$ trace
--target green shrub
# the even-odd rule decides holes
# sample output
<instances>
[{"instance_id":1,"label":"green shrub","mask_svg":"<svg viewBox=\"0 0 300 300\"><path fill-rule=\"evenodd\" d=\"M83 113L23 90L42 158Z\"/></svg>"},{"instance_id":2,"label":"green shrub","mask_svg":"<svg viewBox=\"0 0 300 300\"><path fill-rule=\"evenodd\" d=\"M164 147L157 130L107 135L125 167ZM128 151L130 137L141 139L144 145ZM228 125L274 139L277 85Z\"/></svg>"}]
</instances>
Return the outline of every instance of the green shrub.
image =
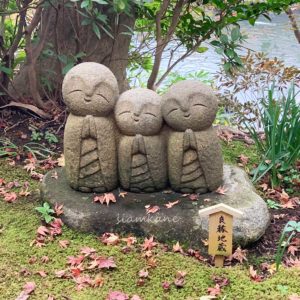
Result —
<instances>
[{"instance_id":1,"label":"green shrub","mask_svg":"<svg viewBox=\"0 0 300 300\"><path fill-rule=\"evenodd\" d=\"M254 125L247 123L245 124L256 144L261 157L261 160L258 166L253 172L254 176L253 179L254 183L269 172L270 176L272 186L277 186L279 182L280 174L285 172L294 165L299 158L300 152L300 108L296 101L295 90L293 84L288 91L287 96L282 95L281 99L277 100L275 98L276 93L274 84L268 92L268 96L264 99L262 99L260 110L260 118L263 131L263 137L258 132Z\"/></svg>"}]
</instances>

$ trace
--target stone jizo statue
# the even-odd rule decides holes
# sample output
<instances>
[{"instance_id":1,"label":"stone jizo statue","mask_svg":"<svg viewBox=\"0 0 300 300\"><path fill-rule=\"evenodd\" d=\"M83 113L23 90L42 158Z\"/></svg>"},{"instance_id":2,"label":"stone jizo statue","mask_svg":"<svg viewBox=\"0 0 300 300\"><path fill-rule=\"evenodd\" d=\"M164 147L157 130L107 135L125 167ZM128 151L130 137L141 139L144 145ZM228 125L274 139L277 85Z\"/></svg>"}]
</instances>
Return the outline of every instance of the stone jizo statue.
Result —
<instances>
[{"instance_id":1,"label":"stone jizo statue","mask_svg":"<svg viewBox=\"0 0 300 300\"><path fill-rule=\"evenodd\" d=\"M119 95L117 80L111 71L103 65L91 62L88 62L77 65L68 72L63 81L63 98L70 112L65 128L64 139L65 171L69 182L72 188L84 192L103 192L110 191L117 187L118 177L117 172L116 141L115 137L116 131L112 115L116 101Z\"/></svg>"},{"instance_id":2,"label":"stone jizo statue","mask_svg":"<svg viewBox=\"0 0 300 300\"><path fill-rule=\"evenodd\" d=\"M160 133L163 121L161 110L161 97L152 90L139 88L126 91L122 94L117 102L115 110L115 117L117 125L121 131L121 135L118 147L118 164L120 184L125 189L134 192L153 192L162 189L166 186L167 179L166 152L164 140Z\"/></svg>"},{"instance_id":3,"label":"stone jizo statue","mask_svg":"<svg viewBox=\"0 0 300 300\"><path fill-rule=\"evenodd\" d=\"M212 126L214 120L217 112L217 100L212 91L208 86L198 81L186 80L174 84L163 96L163 102L162 109L164 120L171 129L168 135L168 174L170 184L173 190L183 193L204 193L215 190L222 184L223 172L223 165L221 148L215 131Z\"/></svg>"}]
</instances>

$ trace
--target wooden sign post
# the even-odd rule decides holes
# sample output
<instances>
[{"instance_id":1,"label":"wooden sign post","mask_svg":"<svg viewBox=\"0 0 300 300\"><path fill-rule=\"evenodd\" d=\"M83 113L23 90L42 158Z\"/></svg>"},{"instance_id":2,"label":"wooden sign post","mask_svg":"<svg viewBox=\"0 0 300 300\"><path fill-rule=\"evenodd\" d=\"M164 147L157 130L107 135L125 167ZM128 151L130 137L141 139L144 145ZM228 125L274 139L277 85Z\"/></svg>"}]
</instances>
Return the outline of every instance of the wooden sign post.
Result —
<instances>
[{"instance_id":1,"label":"wooden sign post","mask_svg":"<svg viewBox=\"0 0 300 300\"><path fill-rule=\"evenodd\" d=\"M209 227L208 250L209 254L215 257L215 267L223 267L224 263L224 257L232 254L233 223L233 217L239 217L243 215L242 212L227 205L222 203L203 209L199 211L199 215L202 216L209 215Z\"/></svg>"}]
</instances>

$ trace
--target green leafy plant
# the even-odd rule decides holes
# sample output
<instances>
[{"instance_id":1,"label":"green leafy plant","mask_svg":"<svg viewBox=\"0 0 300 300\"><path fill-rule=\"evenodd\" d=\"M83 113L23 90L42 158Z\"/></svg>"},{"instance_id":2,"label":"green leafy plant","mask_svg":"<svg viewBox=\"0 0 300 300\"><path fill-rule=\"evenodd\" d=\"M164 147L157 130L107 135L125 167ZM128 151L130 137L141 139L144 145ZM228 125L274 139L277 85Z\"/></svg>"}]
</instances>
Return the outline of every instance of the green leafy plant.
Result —
<instances>
[{"instance_id":1,"label":"green leafy plant","mask_svg":"<svg viewBox=\"0 0 300 300\"><path fill-rule=\"evenodd\" d=\"M29 153L36 159L41 158L45 159L46 158L50 155L50 156L54 154L55 153L43 145L38 143L30 142L25 144L21 146L18 146L8 139L2 139L1 137L0 142L0 158L3 157L15 157L19 155L26 155Z\"/></svg>"},{"instance_id":2,"label":"green leafy plant","mask_svg":"<svg viewBox=\"0 0 300 300\"><path fill-rule=\"evenodd\" d=\"M37 210L41 215L41 216L46 223L50 223L55 218L51 215L56 212L52 209L51 209L50 205L46 202L44 202L42 207L36 207L35 210Z\"/></svg>"},{"instance_id":3,"label":"green leafy plant","mask_svg":"<svg viewBox=\"0 0 300 300\"><path fill-rule=\"evenodd\" d=\"M289 290L288 286L279 284L278 286L277 284L277 290L283 295L284 295L288 294L288 290Z\"/></svg>"},{"instance_id":4,"label":"green leafy plant","mask_svg":"<svg viewBox=\"0 0 300 300\"><path fill-rule=\"evenodd\" d=\"M274 84L269 91L266 99L262 99L260 113L261 124L263 131L263 135L259 134L257 129L253 124L245 123L261 155L261 161L256 169L252 173L254 182L258 181L261 178L268 173L270 174L271 183L273 187L279 184L280 173L283 173L293 166L300 156L300 107L296 102L296 98L294 86L292 85L289 89L287 96L283 95L279 100L275 100L276 94Z\"/></svg>"},{"instance_id":5,"label":"green leafy plant","mask_svg":"<svg viewBox=\"0 0 300 300\"><path fill-rule=\"evenodd\" d=\"M282 179L283 183L285 187L286 192L287 192L290 194L300 192L300 175L299 170L296 169L296 168L292 168L288 170L285 175Z\"/></svg>"},{"instance_id":6,"label":"green leafy plant","mask_svg":"<svg viewBox=\"0 0 300 300\"><path fill-rule=\"evenodd\" d=\"M241 49L241 44L246 40L247 36L241 34L240 29L237 25L231 29L230 34L221 33L218 38L218 40L211 41L211 45L215 47L216 53L223 56L224 62L224 70L226 74L232 74L233 70L241 70L243 66L243 63L236 51Z\"/></svg>"},{"instance_id":7,"label":"green leafy plant","mask_svg":"<svg viewBox=\"0 0 300 300\"><path fill-rule=\"evenodd\" d=\"M18 155L18 146L13 143L8 139L5 139L1 138L0 141L0 158L3 157L9 156L10 157L14 157Z\"/></svg>"},{"instance_id":8,"label":"green leafy plant","mask_svg":"<svg viewBox=\"0 0 300 300\"><path fill-rule=\"evenodd\" d=\"M281 262L285 251L291 240L296 234L296 233L300 233L300 222L293 221L289 221L285 226L281 234L276 253L275 258L276 267L276 271L278 271Z\"/></svg>"},{"instance_id":9,"label":"green leafy plant","mask_svg":"<svg viewBox=\"0 0 300 300\"><path fill-rule=\"evenodd\" d=\"M34 141L41 141L43 137L43 133L40 132L34 129L33 128L31 135L31 140Z\"/></svg>"},{"instance_id":10,"label":"green leafy plant","mask_svg":"<svg viewBox=\"0 0 300 300\"><path fill-rule=\"evenodd\" d=\"M270 199L268 199L266 200L267 206L267 207L273 209L277 209L281 208L281 205L278 203Z\"/></svg>"},{"instance_id":11,"label":"green leafy plant","mask_svg":"<svg viewBox=\"0 0 300 300\"><path fill-rule=\"evenodd\" d=\"M46 131L44 136L45 140L47 140L49 144L56 143L58 143L58 139L56 135L48 131Z\"/></svg>"},{"instance_id":12,"label":"green leafy plant","mask_svg":"<svg viewBox=\"0 0 300 300\"><path fill-rule=\"evenodd\" d=\"M41 144L32 142L30 142L23 145L23 152L27 153L31 153L34 158L36 159L40 158L44 158L44 159L54 154L54 152L49 149L45 146Z\"/></svg>"}]
</instances>

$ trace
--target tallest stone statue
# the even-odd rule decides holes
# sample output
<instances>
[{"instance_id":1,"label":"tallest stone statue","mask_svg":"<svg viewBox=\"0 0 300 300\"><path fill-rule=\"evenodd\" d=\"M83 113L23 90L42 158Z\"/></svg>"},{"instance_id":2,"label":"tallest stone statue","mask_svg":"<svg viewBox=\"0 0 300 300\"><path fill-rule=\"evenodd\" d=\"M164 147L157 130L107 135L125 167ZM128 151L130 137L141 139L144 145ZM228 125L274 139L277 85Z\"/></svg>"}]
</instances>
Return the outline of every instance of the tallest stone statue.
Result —
<instances>
[{"instance_id":1,"label":"tallest stone statue","mask_svg":"<svg viewBox=\"0 0 300 300\"><path fill-rule=\"evenodd\" d=\"M89 62L80 64L71 69L64 78L63 87L63 98L70 112L65 128L64 139L64 144L65 166L67 178L72 188L84 192L104 192L109 191L117 187L118 178L117 173L116 142L115 136L116 132L114 122L112 118L112 113L119 94L117 80L111 71L106 67L96 63Z\"/></svg>"}]
</instances>

